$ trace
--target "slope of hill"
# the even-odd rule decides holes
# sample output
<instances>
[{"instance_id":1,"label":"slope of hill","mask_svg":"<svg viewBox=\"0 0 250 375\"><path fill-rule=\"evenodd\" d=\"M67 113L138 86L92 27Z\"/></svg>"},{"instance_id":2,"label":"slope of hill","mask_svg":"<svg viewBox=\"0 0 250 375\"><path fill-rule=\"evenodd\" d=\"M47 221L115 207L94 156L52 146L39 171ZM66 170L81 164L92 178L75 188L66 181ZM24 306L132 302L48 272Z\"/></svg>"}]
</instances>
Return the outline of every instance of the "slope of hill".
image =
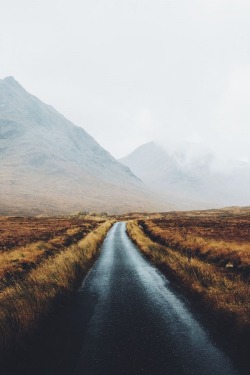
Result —
<instances>
[{"instance_id":1,"label":"slope of hill","mask_svg":"<svg viewBox=\"0 0 250 375\"><path fill-rule=\"evenodd\" d=\"M156 188L161 192L167 194L168 198L175 197L175 200L187 200L191 208L208 207L212 207L236 205L242 206L250 204L250 195L249 191L250 181L250 167L249 163L235 160L229 162L222 168L217 168L215 155L200 149L196 144L190 144L173 153L169 153L161 146L153 141L138 148L128 156L119 160L127 166L139 177L150 186Z\"/></svg>"},{"instance_id":2,"label":"slope of hill","mask_svg":"<svg viewBox=\"0 0 250 375\"><path fill-rule=\"evenodd\" d=\"M53 108L31 95L12 77L8 77L0 81L0 214L11 214L68 213L73 211L92 210L115 212L121 212L135 210L161 209L161 202L157 202L141 181L125 166L116 160L105 150L85 131L71 123ZM165 203L164 208L169 207Z\"/></svg>"}]
</instances>

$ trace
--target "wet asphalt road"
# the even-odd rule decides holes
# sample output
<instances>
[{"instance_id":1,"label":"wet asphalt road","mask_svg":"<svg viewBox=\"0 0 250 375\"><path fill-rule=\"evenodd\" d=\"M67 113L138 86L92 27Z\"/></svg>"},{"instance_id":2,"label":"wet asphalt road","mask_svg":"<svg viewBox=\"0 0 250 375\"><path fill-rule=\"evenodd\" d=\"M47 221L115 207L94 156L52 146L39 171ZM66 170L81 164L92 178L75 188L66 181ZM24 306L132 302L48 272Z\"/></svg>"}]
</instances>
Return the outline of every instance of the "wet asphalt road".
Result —
<instances>
[{"instance_id":1,"label":"wet asphalt road","mask_svg":"<svg viewBox=\"0 0 250 375\"><path fill-rule=\"evenodd\" d=\"M92 306L90 315L84 331L81 349L74 375L137 375L141 374L152 375L228 375L237 374L229 360L220 350L213 345L207 333L190 311L186 303L174 293L167 279L142 256L126 234L125 223L117 223L109 232L104 242L101 255L79 291L82 300L86 308Z\"/></svg>"},{"instance_id":2,"label":"wet asphalt road","mask_svg":"<svg viewBox=\"0 0 250 375\"><path fill-rule=\"evenodd\" d=\"M150 375L234 375L238 374L228 358L213 343L207 331L200 323L188 302L174 290L171 284L160 272L145 259L127 236L125 223L116 223L109 232L103 244L101 254L80 289L72 295L71 303L57 311L56 315L48 321L24 349L14 355L15 360L8 361L6 366L0 366L0 375Z\"/></svg>"}]
</instances>

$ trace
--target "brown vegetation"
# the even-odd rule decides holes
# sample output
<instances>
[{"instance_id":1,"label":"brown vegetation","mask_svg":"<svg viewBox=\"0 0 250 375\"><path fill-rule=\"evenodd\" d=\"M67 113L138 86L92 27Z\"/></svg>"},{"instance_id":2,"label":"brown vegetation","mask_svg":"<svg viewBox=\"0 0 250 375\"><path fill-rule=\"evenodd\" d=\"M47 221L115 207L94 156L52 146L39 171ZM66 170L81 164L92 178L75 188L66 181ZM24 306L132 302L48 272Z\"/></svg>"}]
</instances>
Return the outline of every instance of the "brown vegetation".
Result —
<instances>
[{"instance_id":1,"label":"brown vegetation","mask_svg":"<svg viewBox=\"0 0 250 375\"><path fill-rule=\"evenodd\" d=\"M160 219L131 221L127 224L127 231L131 238L146 256L164 272L181 284L185 291L200 301L201 305L205 306L207 310L214 314L214 318L228 328L232 332L239 336L249 335L250 323L249 313L250 309L250 291L247 270L249 270L249 229L250 219L249 214L238 215L230 217L229 212L225 216L209 211L200 213L172 213L161 215ZM236 240L238 235L240 239L238 243ZM230 233L229 237L224 233ZM229 229L230 222L232 227Z\"/></svg>"},{"instance_id":2,"label":"brown vegetation","mask_svg":"<svg viewBox=\"0 0 250 375\"><path fill-rule=\"evenodd\" d=\"M13 249L9 251L5 250L0 254L1 258L2 269L4 269L4 262L10 257L13 261L16 256L21 257L15 260L16 268L22 268L23 258L27 264L31 258L34 265L25 272L19 274L11 269L11 274L8 283L5 275L2 279L2 289L0 292L0 302L1 306L0 315L0 352L4 353L23 339L26 333L31 331L37 325L41 318L47 315L58 300L74 289L79 281L89 269L96 258L101 244L113 222L107 221L103 223L95 221L91 223L82 221L78 227L73 219L72 221L72 229L67 226L62 229L59 236L56 230L57 236L53 238L53 227L48 228L49 235L51 239L47 242L40 241L33 244L27 244L23 247ZM52 252L49 257L45 255L48 250ZM79 242L79 233L81 233L81 239ZM57 219L53 219L57 224ZM7 262L9 267L10 262Z\"/></svg>"},{"instance_id":3,"label":"brown vegetation","mask_svg":"<svg viewBox=\"0 0 250 375\"><path fill-rule=\"evenodd\" d=\"M144 232L148 234L150 238L164 245L205 261L228 269L248 278L250 274L250 209L233 209L229 210L218 210L171 213L167 214L155 219L149 220L143 220L139 222L143 228Z\"/></svg>"},{"instance_id":4,"label":"brown vegetation","mask_svg":"<svg viewBox=\"0 0 250 375\"><path fill-rule=\"evenodd\" d=\"M88 233L96 228L103 220L90 219L84 220L77 218L19 218L0 218L1 229L0 230L0 290L14 282L18 279L25 276L30 270L35 268L44 260L62 251L67 247L85 237Z\"/></svg>"},{"instance_id":5,"label":"brown vegetation","mask_svg":"<svg viewBox=\"0 0 250 375\"><path fill-rule=\"evenodd\" d=\"M10 248L23 246L33 242L42 241L47 241L54 237L63 235L68 231L66 230L78 229L84 233L90 228L90 231L93 227L93 225L97 225L99 221L105 221L100 218L97 220L93 220L94 218L84 219L84 220L78 217L43 217L39 218L31 217L0 217L0 251L9 250Z\"/></svg>"}]
</instances>

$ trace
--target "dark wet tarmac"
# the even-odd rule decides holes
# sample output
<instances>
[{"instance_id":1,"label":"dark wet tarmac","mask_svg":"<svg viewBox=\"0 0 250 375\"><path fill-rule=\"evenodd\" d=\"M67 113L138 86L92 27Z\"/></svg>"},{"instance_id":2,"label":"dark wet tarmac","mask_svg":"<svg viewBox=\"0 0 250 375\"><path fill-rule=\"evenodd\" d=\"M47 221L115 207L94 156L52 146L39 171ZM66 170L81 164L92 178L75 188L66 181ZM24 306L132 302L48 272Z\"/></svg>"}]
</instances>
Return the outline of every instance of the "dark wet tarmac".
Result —
<instances>
[{"instance_id":1,"label":"dark wet tarmac","mask_svg":"<svg viewBox=\"0 0 250 375\"><path fill-rule=\"evenodd\" d=\"M191 311L185 300L176 294L167 279L139 253L126 234L125 223L116 223L108 234L103 245L101 255L74 298L71 305L55 325L51 325L49 329L51 340L46 342L46 332L37 340L44 344L40 350L35 349L29 362L23 356L8 374L67 375L218 375L234 375L238 374L227 356L218 348L214 344L208 333Z\"/></svg>"}]
</instances>

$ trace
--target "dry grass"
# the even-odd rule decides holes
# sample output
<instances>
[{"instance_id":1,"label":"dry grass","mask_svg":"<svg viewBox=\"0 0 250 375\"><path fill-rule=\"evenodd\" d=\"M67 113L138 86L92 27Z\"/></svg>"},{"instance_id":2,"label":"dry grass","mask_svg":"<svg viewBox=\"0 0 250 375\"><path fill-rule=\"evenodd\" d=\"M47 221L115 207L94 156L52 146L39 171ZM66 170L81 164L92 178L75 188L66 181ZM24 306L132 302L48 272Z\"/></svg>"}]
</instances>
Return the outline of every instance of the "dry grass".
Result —
<instances>
[{"instance_id":1,"label":"dry grass","mask_svg":"<svg viewBox=\"0 0 250 375\"><path fill-rule=\"evenodd\" d=\"M183 253L187 253L191 256L230 270L248 278L250 274L250 210L217 210L192 212L174 213L167 214L156 219L142 220L140 224L151 239L171 248Z\"/></svg>"},{"instance_id":2,"label":"dry grass","mask_svg":"<svg viewBox=\"0 0 250 375\"><path fill-rule=\"evenodd\" d=\"M59 252L64 251L67 247L83 238L89 233L100 225L103 220L98 222L96 218L85 220L74 218L0 218L1 227L0 234L0 290L26 275L30 271L35 268L44 260L55 255Z\"/></svg>"},{"instance_id":3,"label":"dry grass","mask_svg":"<svg viewBox=\"0 0 250 375\"><path fill-rule=\"evenodd\" d=\"M129 235L133 241L140 249L144 255L165 273L179 283L187 293L200 301L201 305L214 314L215 321L222 323L232 332L242 337L249 334L250 324L249 312L250 310L250 291L248 283L242 279L240 275L230 273L227 268L224 269L214 264L212 264L198 258L191 259L186 252L174 250L168 247L154 241L147 236L141 227L139 227L138 221L130 221L127 225L127 230Z\"/></svg>"},{"instance_id":4,"label":"dry grass","mask_svg":"<svg viewBox=\"0 0 250 375\"><path fill-rule=\"evenodd\" d=\"M105 221L99 217L84 217L84 220L78 217L43 217L39 218L31 217L0 217L0 251L9 250L17 247L24 246L28 244L40 241L47 241L55 237L64 236L68 230L77 229L81 230L85 232L88 228L93 229L93 224Z\"/></svg>"},{"instance_id":5,"label":"dry grass","mask_svg":"<svg viewBox=\"0 0 250 375\"><path fill-rule=\"evenodd\" d=\"M19 278L11 285L6 287L1 291L0 296L1 309L0 312L0 351L4 353L14 346L29 332L37 325L41 318L48 314L59 298L66 295L74 289L77 283L89 269L96 258L101 244L113 222L107 221L88 234L80 241L67 247L62 251L55 254L52 258L44 259L36 268L31 270L23 278Z\"/></svg>"}]
</instances>

